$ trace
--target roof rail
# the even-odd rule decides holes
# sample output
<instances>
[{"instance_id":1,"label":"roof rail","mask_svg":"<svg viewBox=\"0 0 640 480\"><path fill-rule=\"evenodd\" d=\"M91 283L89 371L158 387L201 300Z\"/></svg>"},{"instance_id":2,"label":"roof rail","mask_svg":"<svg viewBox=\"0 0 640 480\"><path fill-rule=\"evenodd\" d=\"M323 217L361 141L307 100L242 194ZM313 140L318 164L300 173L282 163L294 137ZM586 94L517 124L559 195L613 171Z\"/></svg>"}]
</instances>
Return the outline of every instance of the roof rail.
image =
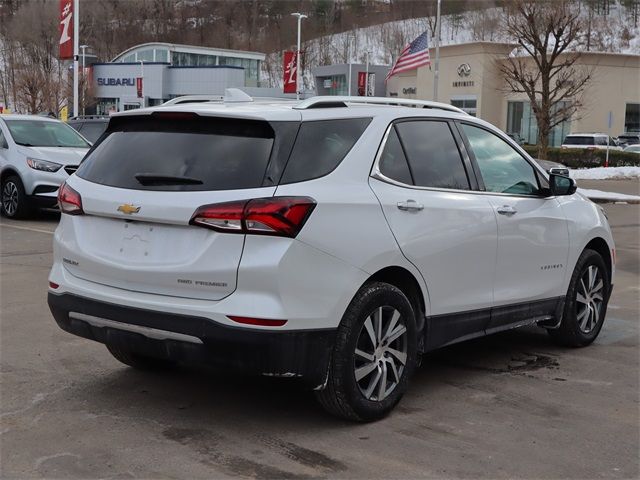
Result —
<instances>
[{"instance_id":1,"label":"roof rail","mask_svg":"<svg viewBox=\"0 0 640 480\"><path fill-rule=\"evenodd\" d=\"M185 95L176 97L167 101L162 104L164 106L192 103L217 102L221 102L224 98L220 95Z\"/></svg>"},{"instance_id":2,"label":"roof rail","mask_svg":"<svg viewBox=\"0 0 640 480\"><path fill-rule=\"evenodd\" d=\"M424 108L437 109L466 114L464 110L448 104L437 102L399 98L395 97L369 97L347 96L315 96L301 102L292 108L298 109L325 108L346 107L350 104L365 104L380 105L403 106L418 108Z\"/></svg>"}]
</instances>

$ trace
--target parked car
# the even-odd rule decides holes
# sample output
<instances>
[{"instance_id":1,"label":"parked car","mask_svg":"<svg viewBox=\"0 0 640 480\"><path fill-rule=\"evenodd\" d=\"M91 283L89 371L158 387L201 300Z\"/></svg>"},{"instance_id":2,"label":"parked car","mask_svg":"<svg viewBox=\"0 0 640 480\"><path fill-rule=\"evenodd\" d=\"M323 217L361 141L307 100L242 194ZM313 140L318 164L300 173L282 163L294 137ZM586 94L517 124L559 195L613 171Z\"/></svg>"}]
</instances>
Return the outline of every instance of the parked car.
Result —
<instances>
[{"instance_id":1,"label":"parked car","mask_svg":"<svg viewBox=\"0 0 640 480\"><path fill-rule=\"evenodd\" d=\"M106 130L109 120L109 116L100 116L97 115L93 116L82 116L70 118L67 123L77 131L91 143L95 143L104 132Z\"/></svg>"},{"instance_id":2,"label":"parked car","mask_svg":"<svg viewBox=\"0 0 640 480\"><path fill-rule=\"evenodd\" d=\"M556 162L536 158L535 161L548 173L552 173L552 168L555 173L560 175L569 176L569 170L567 166L563 164Z\"/></svg>"},{"instance_id":3,"label":"parked car","mask_svg":"<svg viewBox=\"0 0 640 480\"><path fill-rule=\"evenodd\" d=\"M577 347L591 344L602 328L615 271L613 237L602 208L576 192L576 182L564 176L548 174L496 127L449 105L394 98L316 97L300 102L276 103L267 101L183 104L120 113L112 117L104 138L60 189L61 220L54 237L54 262L49 278L48 303L58 325L70 333L104 343L116 359L135 368L163 368L179 362L200 363L271 376L302 378L329 412L356 421L376 420L392 410L406 391L421 354L443 346L524 325L540 325L560 344Z\"/></svg>"},{"instance_id":4,"label":"parked car","mask_svg":"<svg viewBox=\"0 0 640 480\"><path fill-rule=\"evenodd\" d=\"M624 148L630 145L640 144L640 133L627 133L617 136L617 140L620 146Z\"/></svg>"},{"instance_id":5,"label":"parked car","mask_svg":"<svg viewBox=\"0 0 640 480\"><path fill-rule=\"evenodd\" d=\"M518 133L507 133L508 136L512 139L519 145L521 145L521 146L525 144L525 141L523 137Z\"/></svg>"},{"instance_id":6,"label":"parked car","mask_svg":"<svg viewBox=\"0 0 640 480\"><path fill-rule=\"evenodd\" d=\"M609 141L609 150L622 150L615 140L606 134L598 133L580 133L576 134L571 134L567 136L561 146L561 148L571 148L594 149L607 149L607 140Z\"/></svg>"},{"instance_id":7,"label":"parked car","mask_svg":"<svg viewBox=\"0 0 640 480\"><path fill-rule=\"evenodd\" d=\"M2 214L11 218L25 218L37 207L49 208L57 206L57 195L59 186L74 172L91 145L72 128L60 121L42 116L20 115L3 115L0 119L0 174L2 198Z\"/></svg>"},{"instance_id":8,"label":"parked car","mask_svg":"<svg viewBox=\"0 0 640 480\"><path fill-rule=\"evenodd\" d=\"M624 148L624 152L639 153L640 153L640 144L635 144L637 145L629 145Z\"/></svg>"}]
</instances>

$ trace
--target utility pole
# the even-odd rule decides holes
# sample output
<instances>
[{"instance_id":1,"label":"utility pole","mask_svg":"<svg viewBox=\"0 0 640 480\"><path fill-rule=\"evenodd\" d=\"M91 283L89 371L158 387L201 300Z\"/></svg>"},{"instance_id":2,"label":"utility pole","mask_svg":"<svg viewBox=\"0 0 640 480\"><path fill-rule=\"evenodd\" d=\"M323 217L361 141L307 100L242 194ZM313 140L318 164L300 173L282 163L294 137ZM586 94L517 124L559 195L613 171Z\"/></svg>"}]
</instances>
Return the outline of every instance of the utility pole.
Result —
<instances>
[{"instance_id":1,"label":"utility pole","mask_svg":"<svg viewBox=\"0 0 640 480\"><path fill-rule=\"evenodd\" d=\"M366 58L365 82L365 87L364 96L368 96L369 80L369 51L365 52Z\"/></svg>"},{"instance_id":2,"label":"utility pole","mask_svg":"<svg viewBox=\"0 0 640 480\"><path fill-rule=\"evenodd\" d=\"M436 32L435 46L436 52L435 64L434 77L434 87L433 100L438 102L438 92L439 70L439 54L441 31L441 0L437 0Z\"/></svg>"},{"instance_id":3,"label":"utility pole","mask_svg":"<svg viewBox=\"0 0 640 480\"><path fill-rule=\"evenodd\" d=\"M140 61L141 67L141 83L142 81L141 88L141 108L145 108L144 86L144 67L143 60Z\"/></svg>"},{"instance_id":4,"label":"utility pole","mask_svg":"<svg viewBox=\"0 0 640 480\"><path fill-rule=\"evenodd\" d=\"M299 100L300 96L300 80L302 75L301 66L300 56L301 42L301 22L303 18L308 18L308 16L298 12L290 14L297 17L297 42L296 65L297 72L296 79L296 99Z\"/></svg>"},{"instance_id":5,"label":"utility pole","mask_svg":"<svg viewBox=\"0 0 640 480\"><path fill-rule=\"evenodd\" d=\"M79 112L79 58L79 0L74 0L73 15L73 116L78 116Z\"/></svg>"},{"instance_id":6,"label":"utility pole","mask_svg":"<svg viewBox=\"0 0 640 480\"><path fill-rule=\"evenodd\" d=\"M356 37L353 37L349 36L348 43L348 96L351 96L352 70L352 40Z\"/></svg>"},{"instance_id":7,"label":"utility pole","mask_svg":"<svg viewBox=\"0 0 640 480\"><path fill-rule=\"evenodd\" d=\"M82 116L86 115L85 114L85 94L87 86L86 83L85 69L86 67L85 60L86 50L88 47L88 45L81 45L79 47L82 51L82 81L83 79L82 86L82 97L81 101L82 105Z\"/></svg>"}]
</instances>

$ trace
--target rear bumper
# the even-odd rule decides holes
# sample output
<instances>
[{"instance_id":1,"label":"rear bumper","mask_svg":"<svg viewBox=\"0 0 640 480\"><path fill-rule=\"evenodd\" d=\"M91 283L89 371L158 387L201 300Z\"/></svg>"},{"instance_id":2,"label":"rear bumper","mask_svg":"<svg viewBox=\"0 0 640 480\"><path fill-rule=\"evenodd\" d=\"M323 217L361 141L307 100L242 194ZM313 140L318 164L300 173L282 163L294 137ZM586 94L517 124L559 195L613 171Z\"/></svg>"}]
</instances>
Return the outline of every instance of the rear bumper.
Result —
<instances>
[{"instance_id":1,"label":"rear bumper","mask_svg":"<svg viewBox=\"0 0 640 480\"><path fill-rule=\"evenodd\" d=\"M323 385L327 374L331 351L335 340L336 329L315 330L275 331L255 330L225 326L207 318L142 309L103 302L71 294L48 293L48 305L58 325L67 332L105 344L109 343L134 352L154 357L169 359L185 363L228 368L244 373L288 377L301 377L312 389Z\"/></svg>"}]
</instances>

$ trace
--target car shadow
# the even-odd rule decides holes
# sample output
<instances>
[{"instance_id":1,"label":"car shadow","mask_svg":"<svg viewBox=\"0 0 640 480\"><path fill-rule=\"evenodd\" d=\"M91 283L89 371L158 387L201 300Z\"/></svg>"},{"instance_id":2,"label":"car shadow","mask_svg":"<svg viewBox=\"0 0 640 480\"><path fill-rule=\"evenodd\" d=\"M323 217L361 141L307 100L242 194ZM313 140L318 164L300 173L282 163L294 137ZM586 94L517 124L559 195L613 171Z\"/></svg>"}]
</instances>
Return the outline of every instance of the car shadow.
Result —
<instances>
[{"instance_id":1,"label":"car shadow","mask_svg":"<svg viewBox=\"0 0 640 480\"><path fill-rule=\"evenodd\" d=\"M74 380L74 385L60 393L72 403L81 398L83 407L95 414L126 415L160 423L171 429L186 424L196 425L215 421L216 428L250 423L257 431L268 431L278 428L278 419L286 419L287 429L303 431L319 428L344 428L354 424L328 416L313 399L313 392L304 389L301 383L295 380L253 376L242 376L210 369L182 367L163 372L141 372L124 366L113 360L113 368L103 375ZM432 389L451 382L459 383L465 379L477 381L488 375L525 375L540 369L551 370L559 368L558 358L561 351L551 343L542 329L532 328L507 332L459 344L426 354L411 383L405 402L414 403L411 398L418 399L429 394ZM167 430L169 436L173 430Z\"/></svg>"}]
</instances>

